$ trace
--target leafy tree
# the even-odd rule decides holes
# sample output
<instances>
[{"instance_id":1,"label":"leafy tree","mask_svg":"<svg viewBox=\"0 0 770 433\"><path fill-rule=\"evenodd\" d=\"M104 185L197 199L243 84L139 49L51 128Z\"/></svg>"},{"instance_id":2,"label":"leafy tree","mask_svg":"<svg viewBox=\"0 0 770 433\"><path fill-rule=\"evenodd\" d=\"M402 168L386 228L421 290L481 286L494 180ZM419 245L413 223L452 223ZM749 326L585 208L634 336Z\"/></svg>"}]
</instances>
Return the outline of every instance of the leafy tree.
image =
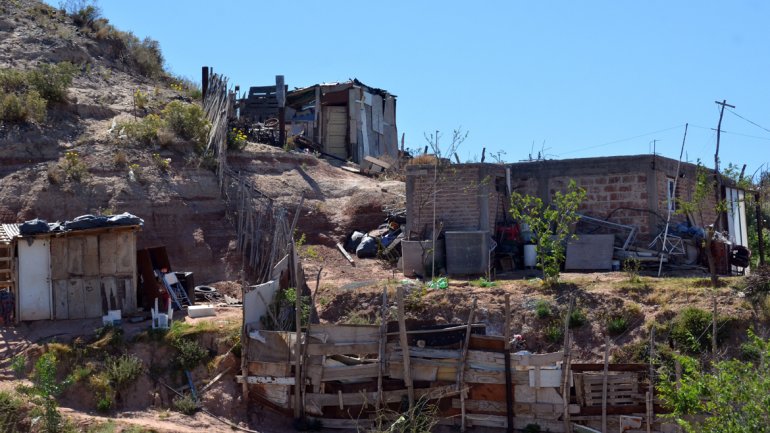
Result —
<instances>
[{"instance_id":1,"label":"leafy tree","mask_svg":"<svg viewBox=\"0 0 770 433\"><path fill-rule=\"evenodd\" d=\"M567 241L578 238L571 231L571 226L579 220L577 210L581 202L585 199L586 193L584 189L577 186L574 180L570 180L566 192L557 191L553 196L550 204L545 204L541 198L521 194L514 191L511 196L511 214L515 220L528 225L533 234L539 263L544 275L544 281L547 286L554 286L558 281L561 264L565 257L565 246Z\"/></svg>"},{"instance_id":2,"label":"leafy tree","mask_svg":"<svg viewBox=\"0 0 770 433\"><path fill-rule=\"evenodd\" d=\"M770 433L770 365L768 361L770 357L770 341L762 340L749 331L750 343L759 354L757 362L745 362L737 360L727 360L712 364L712 372L705 372L700 369L697 360L684 356L677 357L682 366L682 377L679 382L663 380L657 387L664 406L672 411L669 417L675 421L688 433Z\"/></svg>"}]
</instances>

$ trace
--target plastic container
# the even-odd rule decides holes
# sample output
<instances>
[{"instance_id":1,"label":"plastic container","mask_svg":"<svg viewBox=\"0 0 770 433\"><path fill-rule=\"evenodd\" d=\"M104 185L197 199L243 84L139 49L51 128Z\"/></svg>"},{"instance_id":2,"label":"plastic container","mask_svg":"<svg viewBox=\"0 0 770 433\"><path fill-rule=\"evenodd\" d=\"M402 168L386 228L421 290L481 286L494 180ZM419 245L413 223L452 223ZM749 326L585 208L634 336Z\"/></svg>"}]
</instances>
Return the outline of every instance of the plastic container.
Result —
<instances>
[{"instance_id":1,"label":"plastic container","mask_svg":"<svg viewBox=\"0 0 770 433\"><path fill-rule=\"evenodd\" d=\"M524 264L525 268L535 268L537 261L536 249L536 245L532 244L524 244Z\"/></svg>"}]
</instances>

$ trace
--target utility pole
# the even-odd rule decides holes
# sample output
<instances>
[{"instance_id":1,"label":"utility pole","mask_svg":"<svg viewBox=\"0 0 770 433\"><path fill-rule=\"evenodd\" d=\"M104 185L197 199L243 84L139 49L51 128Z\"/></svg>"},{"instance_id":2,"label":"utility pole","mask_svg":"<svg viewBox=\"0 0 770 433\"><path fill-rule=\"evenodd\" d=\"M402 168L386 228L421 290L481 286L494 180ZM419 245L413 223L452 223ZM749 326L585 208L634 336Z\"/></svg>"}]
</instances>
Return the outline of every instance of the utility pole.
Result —
<instances>
[{"instance_id":1,"label":"utility pole","mask_svg":"<svg viewBox=\"0 0 770 433\"><path fill-rule=\"evenodd\" d=\"M721 133L721 126L725 107L736 108L735 106L726 103L726 99L721 102L715 101L716 104L721 106L719 119L717 129L716 149L715 156L715 162L714 173L716 182L715 195L715 206L722 200L722 182L719 167L719 153ZM721 214L717 218L715 230L722 231L723 227L723 218Z\"/></svg>"}]
</instances>

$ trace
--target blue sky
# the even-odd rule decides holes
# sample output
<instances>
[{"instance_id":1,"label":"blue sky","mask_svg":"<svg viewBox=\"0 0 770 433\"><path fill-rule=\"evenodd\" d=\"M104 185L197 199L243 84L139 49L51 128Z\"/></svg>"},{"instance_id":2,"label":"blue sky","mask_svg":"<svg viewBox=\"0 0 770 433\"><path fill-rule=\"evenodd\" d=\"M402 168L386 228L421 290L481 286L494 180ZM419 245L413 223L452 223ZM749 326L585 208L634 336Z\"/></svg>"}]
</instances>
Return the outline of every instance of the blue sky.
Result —
<instances>
[{"instance_id":1,"label":"blue sky","mask_svg":"<svg viewBox=\"0 0 770 433\"><path fill-rule=\"evenodd\" d=\"M283 74L290 88L355 78L398 95L397 118L399 133L406 133L406 147L421 148L425 145L424 133L441 130L447 145L453 129L460 127L470 134L459 150L461 160L478 159L484 146L488 156L503 151L505 161L521 161L542 151L549 159L651 153L652 140L657 139L657 153L677 159L686 122L690 124L685 151L690 162L700 158L713 167L718 109L714 101L725 99L737 107L734 112L768 129L761 128L726 111L720 153L722 165L746 163L749 175L770 160L770 33L767 29L770 2L756 1L490 1L486 2L430 1L355 2L351 1L240 1L100 0L101 11L116 27L159 40L169 68L175 73L199 80L201 66L208 64L243 88L274 83L275 74Z\"/></svg>"}]
</instances>

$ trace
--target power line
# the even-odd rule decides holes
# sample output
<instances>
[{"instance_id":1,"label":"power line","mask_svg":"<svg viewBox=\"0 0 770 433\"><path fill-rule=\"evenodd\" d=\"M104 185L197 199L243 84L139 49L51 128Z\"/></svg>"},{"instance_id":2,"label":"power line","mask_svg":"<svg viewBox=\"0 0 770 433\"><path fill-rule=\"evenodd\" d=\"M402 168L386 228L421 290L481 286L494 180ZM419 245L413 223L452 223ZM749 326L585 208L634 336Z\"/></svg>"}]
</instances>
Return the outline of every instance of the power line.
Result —
<instances>
[{"instance_id":1,"label":"power line","mask_svg":"<svg viewBox=\"0 0 770 433\"><path fill-rule=\"evenodd\" d=\"M597 145L582 148L560 153L559 157L560 156L592 149L609 145L615 144L640 138L676 129L680 128L684 126L683 124L671 127L631 137L617 140Z\"/></svg>"},{"instance_id":2,"label":"power line","mask_svg":"<svg viewBox=\"0 0 770 433\"><path fill-rule=\"evenodd\" d=\"M720 132L724 133L739 136L755 139L767 141L770 141L770 137L765 137L757 136L746 134L723 130ZM699 129L710 130L715 131L715 129L710 127L707 127L698 125L690 124L691 127L694 127Z\"/></svg>"},{"instance_id":3,"label":"power line","mask_svg":"<svg viewBox=\"0 0 770 433\"><path fill-rule=\"evenodd\" d=\"M727 111L731 112L733 114L738 117L755 126L765 131L770 132L770 129L766 128L751 120L746 118L746 117L740 115L736 112L734 110L728 109Z\"/></svg>"}]
</instances>

